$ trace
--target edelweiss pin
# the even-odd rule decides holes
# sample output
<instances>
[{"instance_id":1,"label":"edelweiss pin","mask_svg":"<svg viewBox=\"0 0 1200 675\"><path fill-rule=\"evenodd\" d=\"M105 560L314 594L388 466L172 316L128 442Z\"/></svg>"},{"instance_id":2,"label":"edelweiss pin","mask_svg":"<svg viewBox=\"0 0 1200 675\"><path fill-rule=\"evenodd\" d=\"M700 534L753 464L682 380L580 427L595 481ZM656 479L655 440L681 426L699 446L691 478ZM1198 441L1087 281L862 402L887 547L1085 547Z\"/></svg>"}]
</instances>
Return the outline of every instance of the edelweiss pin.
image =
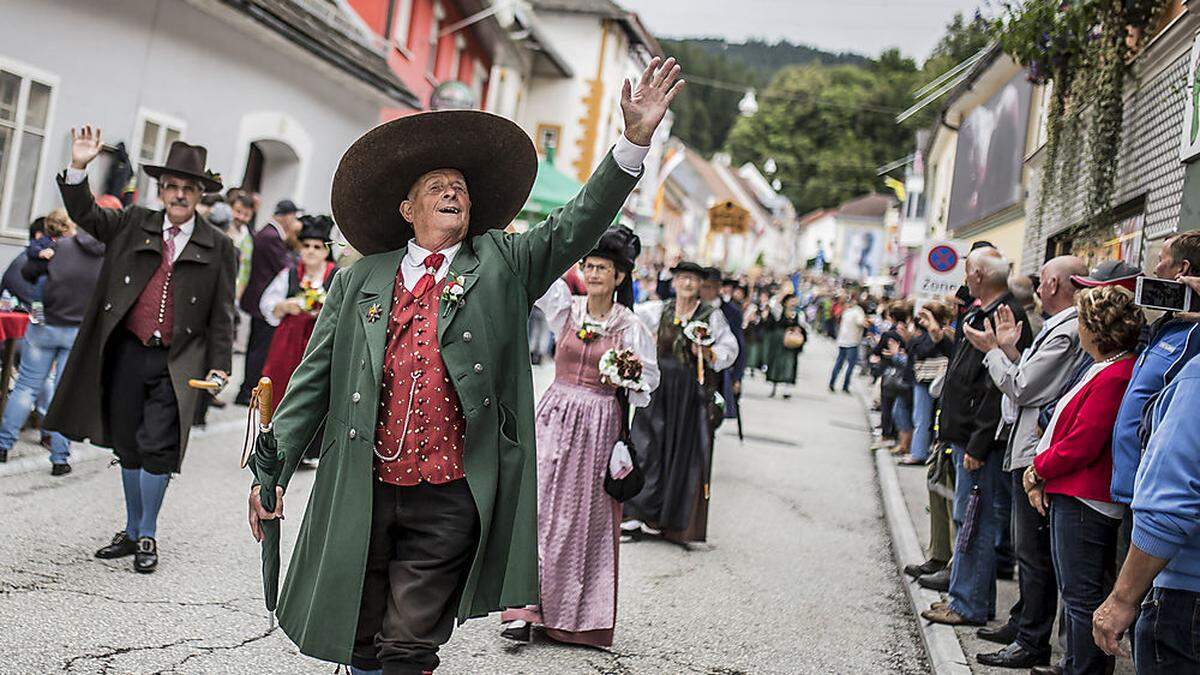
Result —
<instances>
[{"instance_id":1,"label":"edelweiss pin","mask_svg":"<svg viewBox=\"0 0 1200 675\"><path fill-rule=\"evenodd\" d=\"M379 320L382 315L382 305L379 303L374 303L367 309L367 319L369 323L373 323Z\"/></svg>"}]
</instances>

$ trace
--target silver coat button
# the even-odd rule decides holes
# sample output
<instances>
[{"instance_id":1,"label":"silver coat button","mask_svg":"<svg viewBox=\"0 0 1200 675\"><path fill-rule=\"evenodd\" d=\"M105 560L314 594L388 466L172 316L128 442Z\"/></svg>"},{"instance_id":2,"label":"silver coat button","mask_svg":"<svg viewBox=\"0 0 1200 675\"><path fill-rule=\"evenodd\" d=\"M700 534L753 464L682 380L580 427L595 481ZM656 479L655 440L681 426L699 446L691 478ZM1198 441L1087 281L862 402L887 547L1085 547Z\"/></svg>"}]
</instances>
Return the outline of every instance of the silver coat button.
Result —
<instances>
[{"instance_id":1,"label":"silver coat button","mask_svg":"<svg viewBox=\"0 0 1200 675\"><path fill-rule=\"evenodd\" d=\"M110 302L106 302L104 306L104 310L106 311L110 311L112 307L112 305Z\"/></svg>"},{"instance_id":2,"label":"silver coat button","mask_svg":"<svg viewBox=\"0 0 1200 675\"><path fill-rule=\"evenodd\" d=\"M192 330L190 327L186 327L185 330L186 334L190 335L192 334Z\"/></svg>"},{"instance_id":3,"label":"silver coat button","mask_svg":"<svg viewBox=\"0 0 1200 675\"><path fill-rule=\"evenodd\" d=\"M474 366L474 371L477 373L481 373L484 371L484 367L481 363L476 363Z\"/></svg>"},{"instance_id":4,"label":"silver coat button","mask_svg":"<svg viewBox=\"0 0 1200 675\"><path fill-rule=\"evenodd\" d=\"M197 303L197 297L193 296L190 299L190 304L194 304L193 305Z\"/></svg>"},{"instance_id":5,"label":"silver coat button","mask_svg":"<svg viewBox=\"0 0 1200 675\"><path fill-rule=\"evenodd\" d=\"M357 403L361 400L361 396L359 392L356 392L352 394L352 401L353 403Z\"/></svg>"},{"instance_id":6,"label":"silver coat button","mask_svg":"<svg viewBox=\"0 0 1200 675\"><path fill-rule=\"evenodd\" d=\"M490 407L491 403L491 402L490 398L485 398L483 401L483 405L486 407Z\"/></svg>"},{"instance_id":7,"label":"silver coat button","mask_svg":"<svg viewBox=\"0 0 1200 675\"><path fill-rule=\"evenodd\" d=\"M131 283L131 277L127 275L124 278L124 283L127 285Z\"/></svg>"},{"instance_id":8,"label":"silver coat button","mask_svg":"<svg viewBox=\"0 0 1200 675\"><path fill-rule=\"evenodd\" d=\"M350 439L355 439L357 435L357 433L355 429L351 428L349 431L348 435Z\"/></svg>"},{"instance_id":9,"label":"silver coat button","mask_svg":"<svg viewBox=\"0 0 1200 675\"><path fill-rule=\"evenodd\" d=\"M469 331L465 331L462 335L462 340L465 342L471 342L473 338L473 334Z\"/></svg>"}]
</instances>

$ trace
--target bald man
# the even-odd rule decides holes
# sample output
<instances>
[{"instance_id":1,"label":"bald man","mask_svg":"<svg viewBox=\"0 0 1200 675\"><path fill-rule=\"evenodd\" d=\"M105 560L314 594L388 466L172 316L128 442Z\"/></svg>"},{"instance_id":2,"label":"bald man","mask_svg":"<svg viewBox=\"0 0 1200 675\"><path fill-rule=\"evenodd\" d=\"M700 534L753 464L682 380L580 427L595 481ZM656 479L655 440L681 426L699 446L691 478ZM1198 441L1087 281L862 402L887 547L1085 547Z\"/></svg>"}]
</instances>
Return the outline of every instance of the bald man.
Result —
<instances>
[{"instance_id":1,"label":"bald man","mask_svg":"<svg viewBox=\"0 0 1200 675\"><path fill-rule=\"evenodd\" d=\"M1051 634L1057 606L1057 586L1051 555L1048 518L1038 513L1023 496L1022 473L1032 462L1039 439L1038 419L1041 408L1058 397L1058 393L1084 356L1079 341L1075 296L1079 289L1070 278L1086 274L1086 264L1076 256L1059 256L1045 263L1040 272L1041 283L1036 291L1048 318L1028 349L1021 352L1016 345L1017 328L1015 319L1003 307L996 312L995 325L979 330L965 326L965 336L977 350L984 352L984 362L995 385L1003 392L1002 425L1013 425L1004 457L1003 469L1012 488L1012 538L1019 571L1020 600L1012 609L1007 625L988 630L985 636L1003 640L1008 644L999 651L977 655L980 664L1010 668L1028 668L1049 663Z\"/></svg>"},{"instance_id":2,"label":"bald man","mask_svg":"<svg viewBox=\"0 0 1200 675\"><path fill-rule=\"evenodd\" d=\"M966 281L970 294L980 302L962 318L959 337L945 377L939 421L939 439L951 444L958 474L954 507L955 521L961 527L974 486L981 491L975 533L968 545L955 551L950 583L948 603L938 603L921 614L927 621L950 625L984 625L995 604L996 560L996 539L1003 524L995 505L996 495L1001 486L1006 445L1000 432L1002 395L984 362L987 351L974 345L969 338L974 334L996 335L997 345L1011 341L1018 354L1033 341L1024 310L1008 290L1010 264L996 248L983 247L969 253L966 263Z\"/></svg>"}]
</instances>

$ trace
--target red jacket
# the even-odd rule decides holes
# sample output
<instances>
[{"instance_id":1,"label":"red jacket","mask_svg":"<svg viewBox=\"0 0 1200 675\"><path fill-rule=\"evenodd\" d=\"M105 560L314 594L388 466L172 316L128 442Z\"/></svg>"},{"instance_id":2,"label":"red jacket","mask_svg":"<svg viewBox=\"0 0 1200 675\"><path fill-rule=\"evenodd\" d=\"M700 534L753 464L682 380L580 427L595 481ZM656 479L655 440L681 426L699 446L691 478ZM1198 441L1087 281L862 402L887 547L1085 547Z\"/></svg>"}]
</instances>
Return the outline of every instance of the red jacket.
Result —
<instances>
[{"instance_id":1,"label":"red jacket","mask_svg":"<svg viewBox=\"0 0 1200 675\"><path fill-rule=\"evenodd\" d=\"M1112 434L1121 400L1129 382L1136 359L1126 358L1109 365L1085 385L1072 400L1065 404L1053 433L1051 445L1034 459L1034 466L1037 472L1046 482L1046 492L1111 503L1112 457Z\"/></svg>"}]
</instances>

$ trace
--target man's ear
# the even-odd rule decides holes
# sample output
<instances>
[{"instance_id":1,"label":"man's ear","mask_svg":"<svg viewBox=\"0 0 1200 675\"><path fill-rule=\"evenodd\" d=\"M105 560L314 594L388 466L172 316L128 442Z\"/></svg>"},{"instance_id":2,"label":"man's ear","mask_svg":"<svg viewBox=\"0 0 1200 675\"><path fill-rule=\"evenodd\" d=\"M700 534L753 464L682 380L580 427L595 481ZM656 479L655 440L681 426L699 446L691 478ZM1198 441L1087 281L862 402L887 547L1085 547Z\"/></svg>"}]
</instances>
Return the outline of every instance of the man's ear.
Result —
<instances>
[{"instance_id":1,"label":"man's ear","mask_svg":"<svg viewBox=\"0 0 1200 675\"><path fill-rule=\"evenodd\" d=\"M400 214L407 222L412 223L413 221L414 201L407 199L401 203L399 210Z\"/></svg>"}]
</instances>

